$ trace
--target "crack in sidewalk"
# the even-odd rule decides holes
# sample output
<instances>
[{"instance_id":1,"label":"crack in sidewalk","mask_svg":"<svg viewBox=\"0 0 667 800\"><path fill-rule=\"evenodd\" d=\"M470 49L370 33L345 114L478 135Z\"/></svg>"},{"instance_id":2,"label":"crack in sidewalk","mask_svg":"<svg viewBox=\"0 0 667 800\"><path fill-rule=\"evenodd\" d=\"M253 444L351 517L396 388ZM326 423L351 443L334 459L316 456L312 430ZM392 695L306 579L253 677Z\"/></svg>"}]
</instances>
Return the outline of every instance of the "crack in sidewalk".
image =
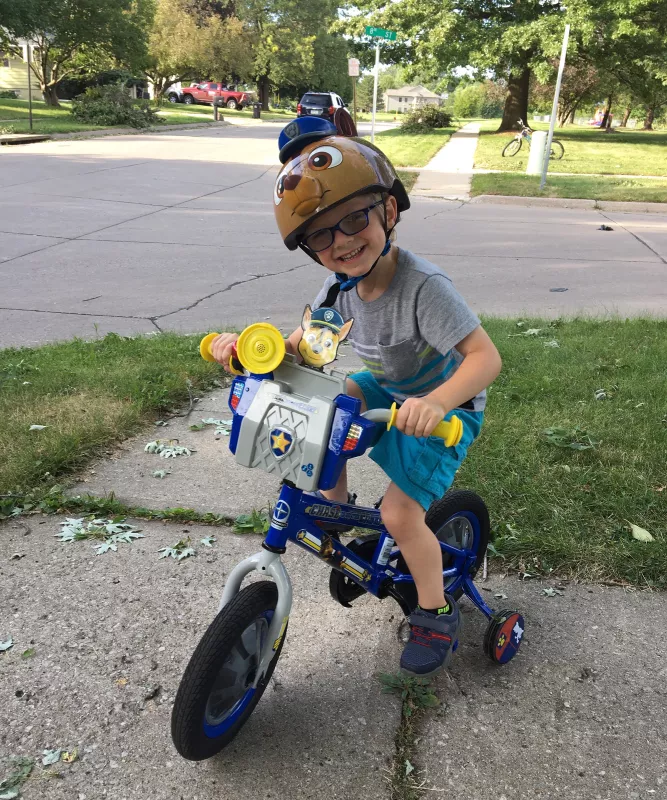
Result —
<instances>
[{"instance_id":1,"label":"crack in sidewalk","mask_svg":"<svg viewBox=\"0 0 667 800\"><path fill-rule=\"evenodd\" d=\"M237 286L249 283L264 278L285 275L308 266L308 264L303 264L280 272L274 273L267 273L252 275L247 279L236 281L199 299L188 305L166 313L147 318L152 321L185 311L189 311L202 302L216 295L227 292Z\"/></svg>"},{"instance_id":2,"label":"crack in sidewalk","mask_svg":"<svg viewBox=\"0 0 667 800\"><path fill-rule=\"evenodd\" d=\"M654 249L644 240L637 234L627 228L617 219L611 217L599 210L598 213L607 220L613 223L632 236L656 256L663 264L667 264L667 259Z\"/></svg>"}]
</instances>

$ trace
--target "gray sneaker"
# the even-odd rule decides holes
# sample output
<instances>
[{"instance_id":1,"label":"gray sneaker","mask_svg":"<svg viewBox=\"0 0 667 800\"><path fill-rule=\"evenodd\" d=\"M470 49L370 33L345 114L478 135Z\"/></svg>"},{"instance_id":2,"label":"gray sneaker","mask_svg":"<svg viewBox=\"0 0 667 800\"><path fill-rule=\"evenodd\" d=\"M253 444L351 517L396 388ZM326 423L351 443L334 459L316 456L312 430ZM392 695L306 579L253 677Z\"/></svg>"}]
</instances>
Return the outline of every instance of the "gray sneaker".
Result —
<instances>
[{"instance_id":1,"label":"gray sneaker","mask_svg":"<svg viewBox=\"0 0 667 800\"><path fill-rule=\"evenodd\" d=\"M418 608L409 616L410 638L402 653L400 664L402 672L415 677L425 677L433 675L448 666L451 657L458 645L458 639L461 626L461 620L458 607L453 598L448 596L447 599L450 606L450 613L437 615Z\"/></svg>"}]
</instances>

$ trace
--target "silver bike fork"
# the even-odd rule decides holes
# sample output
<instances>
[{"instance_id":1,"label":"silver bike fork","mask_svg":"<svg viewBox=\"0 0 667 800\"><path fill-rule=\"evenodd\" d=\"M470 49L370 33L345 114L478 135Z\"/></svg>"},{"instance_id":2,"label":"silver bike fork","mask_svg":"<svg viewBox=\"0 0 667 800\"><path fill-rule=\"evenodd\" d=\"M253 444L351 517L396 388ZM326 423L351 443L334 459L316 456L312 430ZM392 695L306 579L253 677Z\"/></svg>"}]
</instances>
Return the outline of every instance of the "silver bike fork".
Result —
<instances>
[{"instance_id":1,"label":"silver bike fork","mask_svg":"<svg viewBox=\"0 0 667 800\"><path fill-rule=\"evenodd\" d=\"M263 575L267 575L272 578L278 588L278 599L275 611L268 630L266 641L262 648L260 660L253 686L256 687L265 674L272 659L281 642L288 621L292 603L292 585L287 571L281 560L280 554L263 549L259 552L245 559L236 566L230 574L224 588L219 608L218 613L224 608L239 591L244 578L252 571L256 571Z\"/></svg>"}]
</instances>

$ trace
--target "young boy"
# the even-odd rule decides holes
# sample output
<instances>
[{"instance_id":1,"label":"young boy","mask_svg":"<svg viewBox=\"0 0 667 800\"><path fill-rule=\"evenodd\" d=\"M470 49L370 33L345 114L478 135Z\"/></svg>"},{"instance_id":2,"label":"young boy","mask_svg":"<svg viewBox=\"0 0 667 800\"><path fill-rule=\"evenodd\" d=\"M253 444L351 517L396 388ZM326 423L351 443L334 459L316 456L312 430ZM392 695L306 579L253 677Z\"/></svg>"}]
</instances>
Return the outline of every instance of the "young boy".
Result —
<instances>
[{"instance_id":1,"label":"young boy","mask_svg":"<svg viewBox=\"0 0 667 800\"><path fill-rule=\"evenodd\" d=\"M453 598L444 594L440 544L425 522L425 512L449 489L468 447L481 431L486 388L500 372L501 357L476 317L439 267L391 243L392 233L402 211L409 209L409 199L390 162L379 149L361 139L342 137L327 120L305 117L291 122L280 135L282 169L274 188L274 204L278 226L288 249L300 248L330 272L313 306L334 306L346 320L355 318L348 340L367 369L348 378L346 392L362 401L363 408L389 408L395 400L402 404L394 428L384 434L369 454L391 479L380 508L384 525L397 543L416 582L419 606L410 617L410 639L401 656L401 669L410 675L428 676L447 666L461 626L458 608ZM455 411L465 429L459 446L447 449L441 439L428 437L439 422ZM236 334L222 334L212 343L212 355L227 368ZM322 493L330 500L347 503L347 476L344 471L335 489ZM297 355L302 330L300 326L287 338L287 351Z\"/></svg>"}]
</instances>

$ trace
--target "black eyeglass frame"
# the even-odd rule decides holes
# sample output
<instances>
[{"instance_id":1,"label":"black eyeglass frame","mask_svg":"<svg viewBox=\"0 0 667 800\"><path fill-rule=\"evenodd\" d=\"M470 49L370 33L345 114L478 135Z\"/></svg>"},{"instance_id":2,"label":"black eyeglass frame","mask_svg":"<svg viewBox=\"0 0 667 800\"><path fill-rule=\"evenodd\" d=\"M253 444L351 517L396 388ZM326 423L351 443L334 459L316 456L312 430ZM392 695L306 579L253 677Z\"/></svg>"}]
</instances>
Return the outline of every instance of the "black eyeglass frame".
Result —
<instances>
[{"instance_id":1,"label":"black eyeglass frame","mask_svg":"<svg viewBox=\"0 0 667 800\"><path fill-rule=\"evenodd\" d=\"M336 231L339 230L346 235L352 235L359 233L367 228L369 224L370 211L376 207L384 204L384 198L369 206L355 211L345 215L336 225L319 229L310 234L302 239L300 243L311 252L316 253L322 252L332 246L335 238ZM366 222L363 227L351 232L346 231L341 227L345 220L352 216L360 213L364 211ZM330 235L330 242L324 247L316 249L308 244L308 240L315 236L324 232L328 231Z\"/></svg>"}]
</instances>

